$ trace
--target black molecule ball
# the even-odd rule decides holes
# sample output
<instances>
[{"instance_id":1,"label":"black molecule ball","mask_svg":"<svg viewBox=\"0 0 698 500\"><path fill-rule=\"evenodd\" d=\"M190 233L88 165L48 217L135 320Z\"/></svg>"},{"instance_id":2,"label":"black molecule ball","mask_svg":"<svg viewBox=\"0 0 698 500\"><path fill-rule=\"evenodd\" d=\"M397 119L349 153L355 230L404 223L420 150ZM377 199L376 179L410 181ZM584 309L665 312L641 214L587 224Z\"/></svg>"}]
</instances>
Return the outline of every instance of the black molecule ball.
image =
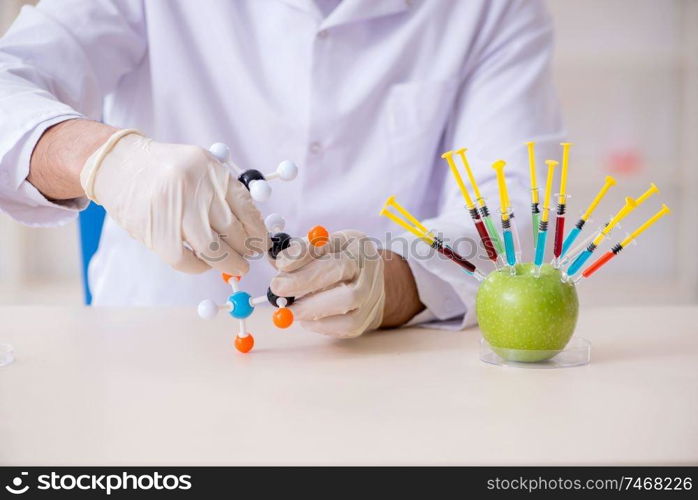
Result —
<instances>
[{"instance_id":1,"label":"black molecule ball","mask_svg":"<svg viewBox=\"0 0 698 500\"><path fill-rule=\"evenodd\" d=\"M259 171L254 169L250 169L243 172L237 179L249 190L249 186L252 181L259 180L265 180L264 175Z\"/></svg>"},{"instance_id":2,"label":"black molecule ball","mask_svg":"<svg viewBox=\"0 0 698 500\"><path fill-rule=\"evenodd\" d=\"M269 303L275 307L280 307L277 303L277 299L281 298L280 297L273 293L269 287L267 293L267 298L269 302ZM286 300L286 306L288 306L292 305L296 298L292 297L284 297Z\"/></svg>"},{"instance_id":3,"label":"black molecule ball","mask_svg":"<svg viewBox=\"0 0 698 500\"><path fill-rule=\"evenodd\" d=\"M286 233L281 232L275 234L271 236L271 242L272 244L269 250L269 256L275 260L280 252L289 247L291 240L291 236Z\"/></svg>"}]
</instances>

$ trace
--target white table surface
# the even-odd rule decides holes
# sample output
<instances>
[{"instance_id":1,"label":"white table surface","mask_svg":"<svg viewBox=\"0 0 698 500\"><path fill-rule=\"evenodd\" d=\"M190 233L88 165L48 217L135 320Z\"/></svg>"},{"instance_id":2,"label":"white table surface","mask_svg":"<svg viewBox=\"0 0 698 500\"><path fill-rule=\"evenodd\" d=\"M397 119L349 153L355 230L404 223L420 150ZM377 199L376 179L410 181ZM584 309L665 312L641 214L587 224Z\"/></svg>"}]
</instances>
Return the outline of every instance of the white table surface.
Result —
<instances>
[{"instance_id":1,"label":"white table surface","mask_svg":"<svg viewBox=\"0 0 698 500\"><path fill-rule=\"evenodd\" d=\"M254 352L241 356L230 346L236 322L224 315L211 322L198 319L192 309L1 308L0 342L14 344L17 361L0 369L0 465L123 464L698 464L698 307L583 309L576 334L593 341L592 363L584 367L553 370L505 368L483 364L478 358L478 331L451 332L416 329L382 332L347 341L336 341L295 328L282 332L271 327L268 308L257 312L250 323L257 342Z\"/></svg>"}]
</instances>

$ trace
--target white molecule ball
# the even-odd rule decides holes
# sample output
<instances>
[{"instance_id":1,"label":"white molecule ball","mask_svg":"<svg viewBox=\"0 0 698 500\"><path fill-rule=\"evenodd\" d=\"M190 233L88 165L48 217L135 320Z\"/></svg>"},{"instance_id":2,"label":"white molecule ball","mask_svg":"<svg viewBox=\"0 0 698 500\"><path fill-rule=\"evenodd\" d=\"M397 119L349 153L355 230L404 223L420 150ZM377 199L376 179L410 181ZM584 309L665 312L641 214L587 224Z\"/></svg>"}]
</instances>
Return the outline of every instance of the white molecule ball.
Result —
<instances>
[{"instance_id":1,"label":"white molecule ball","mask_svg":"<svg viewBox=\"0 0 698 500\"><path fill-rule=\"evenodd\" d=\"M276 213L270 213L265 219L265 226L269 232L274 233L278 232L283 231L285 226L285 222L284 218L280 215Z\"/></svg>"},{"instance_id":2,"label":"white molecule ball","mask_svg":"<svg viewBox=\"0 0 698 500\"><path fill-rule=\"evenodd\" d=\"M298 174L298 168L296 164L289 160L284 160L278 165L277 170L280 179L285 181L289 181L295 179Z\"/></svg>"},{"instance_id":3,"label":"white molecule ball","mask_svg":"<svg viewBox=\"0 0 698 500\"><path fill-rule=\"evenodd\" d=\"M218 307L214 301L210 299L205 299L199 303L197 310L200 317L204 319L213 319L217 315L218 311Z\"/></svg>"},{"instance_id":4,"label":"white molecule ball","mask_svg":"<svg viewBox=\"0 0 698 500\"><path fill-rule=\"evenodd\" d=\"M214 155L219 161L223 162L227 162L230 157L230 151L227 145L223 143L215 143L209 147L210 153Z\"/></svg>"},{"instance_id":5,"label":"white molecule ball","mask_svg":"<svg viewBox=\"0 0 698 500\"><path fill-rule=\"evenodd\" d=\"M271 194L271 188L268 182L264 180L254 180L249 183L249 190L252 198L256 201L261 202L265 202L270 198Z\"/></svg>"}]
</instances>

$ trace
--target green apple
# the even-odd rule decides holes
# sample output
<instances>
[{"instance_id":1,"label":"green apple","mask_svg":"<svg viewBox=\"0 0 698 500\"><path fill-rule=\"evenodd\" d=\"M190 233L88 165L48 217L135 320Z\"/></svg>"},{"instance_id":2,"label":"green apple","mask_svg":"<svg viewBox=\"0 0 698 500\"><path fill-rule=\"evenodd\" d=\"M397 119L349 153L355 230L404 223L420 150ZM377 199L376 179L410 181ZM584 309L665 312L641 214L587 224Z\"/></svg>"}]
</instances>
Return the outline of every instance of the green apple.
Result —
<instances>
[{"instance_id":1,"label":"green apple","mask_svg":"<svg viewBox=\"0 0 698 500\"><path fill-rule=\"evenodd\" d=\"M535 265L531 263L516 264L516 274L512 275L509 268L491 272L480 285L476 300L476 308L479 325L485 339L499 356L510 361L531 362L546 360L556 355L566 346L574 331L577 322L579 303L574 284L561 281L561 272L547 264L542 265L539 277L535 275Z\"/></svg>"}]
</instances>

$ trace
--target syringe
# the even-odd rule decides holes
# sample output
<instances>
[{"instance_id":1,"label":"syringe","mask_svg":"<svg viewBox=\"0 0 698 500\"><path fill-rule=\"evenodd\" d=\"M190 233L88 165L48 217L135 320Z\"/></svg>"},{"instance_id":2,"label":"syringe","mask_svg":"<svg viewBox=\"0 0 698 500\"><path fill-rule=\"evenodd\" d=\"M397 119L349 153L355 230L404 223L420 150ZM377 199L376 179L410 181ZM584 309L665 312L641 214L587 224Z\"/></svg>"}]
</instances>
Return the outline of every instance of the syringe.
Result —
<instances>
[{"instance_id":1,"label":"syringe","mask_svg":"<svg viewBox=\"0 0 698 500\"><path fill-rule=\"evenodd\" d=\"M562 154L562 165L560 183L560 189L558 195L558 201L556 213L556 220L553 251L554 258L553 263L556 264L562 252L563 239L565 222L565 216L567 200L566 188L568 172L569 156L569 150L572 145L571 143L560 143L563 149Z\"/></svg>"},{"instance_id":2,"label":"syringe","mask_svg":"<svg viewBox=\"0 0 698 500\"><path fill-rule=\"evenodd\" d=\"M473 201L466 187L455 163L453 157L454 151L449 151L442 154L442 158L446 160L465 201L467 210L470 214L482 242L486 250L489 259L493 261L496 265L498 256L487 230ZM467 165L467 160L465 160L465 153L466 149L463 148L457 151Z\"/></svg>"},{"instance_id":3,"label":"syringe","mask_svg":"<svg viewBox=\"0 0 698 500\"><path fill-rule=\"evenodd\" d=\"M670 213L670 209L664 204L660 210L646 221L622 241L613 246L611 250L607 252L588 267L575 279L575 282L579 281L582 277L587 278L594 274L599 269L613 258L625 248L632 243L646 230L658 221L662 217Z\"/></svg>"},{"instance_id":4,"label":"syringe","mask_svg":"<svg viewBox=\"0 0 698 500\"><path fill-rule=\"evenodd\" d=\"M598 234L585 250L578 255L566 271L566 276L572 276L577 273L584 264L591 256L612 229L623 219L637 207L637 201L630 197L625 197L625 205L621 209Z\"/></svg>"},{"instance_id":5,"label":"syringe","mask_svg":"<svg viewBox=\"0 0 698 500\"><path fill-rule=\"evenodd\" d=\"M504 256L505 250L497 229L491 217L485 198L482 196L465 153L465 148L457 151L460 157L473 190L476 200L478 204L481 217L485 225L492 243L498 256L499 261L503 266L505 263Z\"/></svg>"},{"instance_id":6,"label":"syringe","mask_svg":"<svg viewBox=\"0 0 698 500\"><path fill-rule=\"evenodd\" d=\"M558 261L558 268L561 269L577 258L594 239L598 233L608 226L610 220L600 228L597 233L593 233L573 249L563 253L563 257ZM651 196L659 192L658 188L654 183L650 183L650 187L635 200L638 206L645 202ZM615 180L611 179L612 181L611 185L615 184ZM607 234L607 235L615 228L611 228Z\"/></svg>"},{"instance_id":7,"label":"syringe","mask_svg":"<svg viewBox=\"0 0 698 500\"><path fill-rule=\"evenodd\" d=\"M584 226L590 217L612 186L616 184L615 178L608 176L605 179L605 184L596 195L591 203L587 208L575 225L568 233L563 243L561 253L557 261L558 266L560 264L560 260L565 256L581 232Z\"/></svg>"},{"instance_id":8,"label":"syringe","mask_svg":"<svg viewBox=\"0 0 698 500\"><path fill-rule=\"evenodd\" d=\"M514 212L509 199L507 199L507 203L509 212L509 216L510 224L514 241L515 254L517 262L522 262L522 251L521 242L517 225Z\"/></svg>"},{"instance_id":9,"label":"syringe","mask_svg":"<svg viewBox=\"0 0 698 500\"><path fill-rule=\"evenodd\" d=\"M530 172L531 198L532 231L533 235L533 244L535 248L536 243L538 228L540 220L539 197L539 190L537 184L537 177L535 161L535 142L530 141L526 143L528 148L529 168Z\"/></svg>"},{"instance_id":10,"label":"syringe","mask_svg":"<svg viewBox=\"0 0 698 500\"><path fill-rule=\"evenodd\" d=\"M471 262L461 256L451 248L443 243L441 239L437 237L407 210L395 200L395 196L389 196L379 214L385 216L409 232L416 236L443 255L460 266L466 273L481 281L486 277ZM398 215L390 211L391 207L397 210Z\"/></svg>"},{"instance_id":11,"label":"syringe","mask_svg":"<svg viewBox=\"0 0 698 500\"><path fill-rule=\"evenodd\" d=\"M509 266L512 275L516 273L515 266L517 261L514 237L511 226L511 219L508 194L504 172L506 162L501 159L493 163L492 167L496 172L499 190L500 202L501 220L507 265Z\"/></svg>"},{"instance_id":12,"label":"syringe","mask_svg":"<svg viewBox=\"0 0 698 500\"><path fill-rule=\"evenodd\" d=\"M552 186L554 178L554 170L559 162L552 160L547 160L546 164L548 168L547 172L542 215L539 224L536 243L534 263L536 267L535 274L539 276L545 253L550 209Z\"/></svg>"}]
</instances>

